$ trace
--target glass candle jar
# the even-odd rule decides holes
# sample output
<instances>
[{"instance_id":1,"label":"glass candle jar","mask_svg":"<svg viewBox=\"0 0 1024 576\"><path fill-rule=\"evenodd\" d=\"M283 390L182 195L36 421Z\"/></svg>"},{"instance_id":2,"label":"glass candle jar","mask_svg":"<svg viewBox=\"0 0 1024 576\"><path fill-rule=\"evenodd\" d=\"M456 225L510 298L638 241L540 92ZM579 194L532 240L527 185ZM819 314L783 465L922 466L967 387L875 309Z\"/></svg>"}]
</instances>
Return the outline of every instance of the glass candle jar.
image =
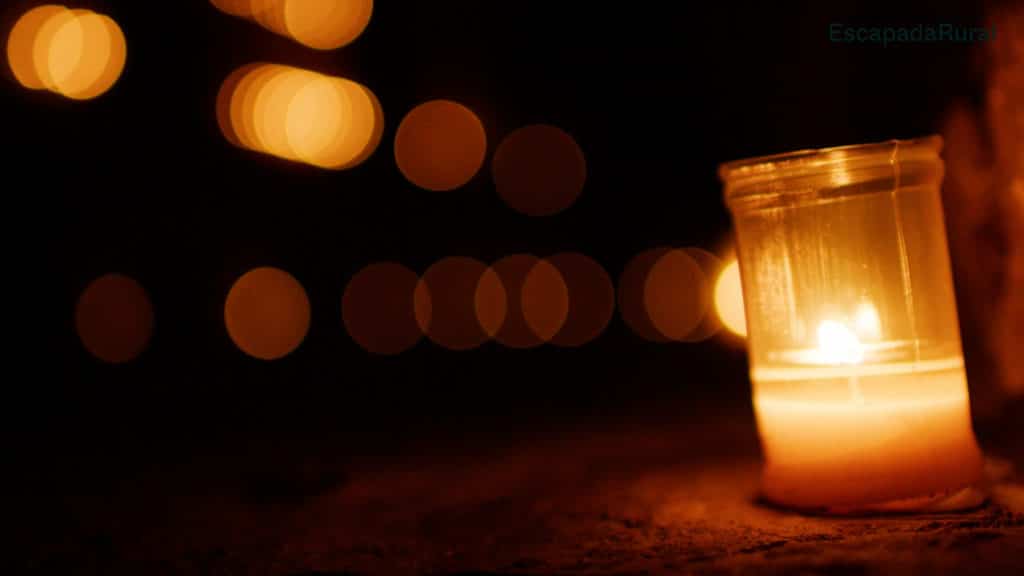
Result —
<instances>
[{"instance_id":1,"label":"glass candle jar","mask_svg":"<svg viewBox=\"0 0 1024 576\"><path fill-rule=\"evenodd\" d=\"M940 136L797 152L725 163L720 169L725 198L734 220L746 314L753 400L764 457L762 493L769 501L786 506L839 512L850 511L927 508L954 498L979 479L983 460L972 431L968 395L940 193L943 170Z\"/></svg>"}]
</instances>

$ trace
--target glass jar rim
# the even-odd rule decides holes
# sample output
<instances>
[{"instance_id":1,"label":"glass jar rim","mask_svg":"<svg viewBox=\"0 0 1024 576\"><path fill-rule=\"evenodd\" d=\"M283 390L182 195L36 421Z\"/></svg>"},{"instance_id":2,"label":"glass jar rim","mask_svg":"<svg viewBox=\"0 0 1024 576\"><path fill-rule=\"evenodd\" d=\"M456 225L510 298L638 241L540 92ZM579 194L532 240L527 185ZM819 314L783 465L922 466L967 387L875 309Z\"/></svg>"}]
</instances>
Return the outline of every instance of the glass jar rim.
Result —
<instances>
[{"instance_id":1,"label":"glass jar rim","mask_svg":"<svg viewBox=\"0 0 1024 576\"><path fill-rule=\"evenodd\" d=\"M731 161L719 165L718 172L721 181L726 184L726 197L731 196L730 190L746 188L751 185L787 178L826 173L831 171L885 166L908 161L941 161L940 153L943 146L943 138L938 135L930 135L912 139L892 139L879 142L812 149L804 149Z\"/></svg>"}]
</instances>

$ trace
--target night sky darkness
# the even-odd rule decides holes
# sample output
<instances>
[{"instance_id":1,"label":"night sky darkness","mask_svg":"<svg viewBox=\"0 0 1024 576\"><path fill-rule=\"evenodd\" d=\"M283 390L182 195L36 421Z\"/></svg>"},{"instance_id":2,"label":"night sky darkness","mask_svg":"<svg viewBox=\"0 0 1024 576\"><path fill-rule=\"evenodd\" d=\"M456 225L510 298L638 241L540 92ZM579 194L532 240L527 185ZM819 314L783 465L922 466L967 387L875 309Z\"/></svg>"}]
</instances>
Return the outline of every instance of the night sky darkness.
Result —
<instances>
[{"instance_id":1,"label":"night sky darkness","mask_svg":"<svg viewBox=\"0 0 1024 576\"><path fill-rule=\"evenodd\" d=\"M869 46L830 44L828 23L909 25L943 22L979 25L981 4L931 1L863 7L860 2L648 2L378 2L369 27L355 43L336 51L317 52L193 0L77 2L116 19L128 39L128 63L116 87L95 101L79 102L23 89L7 76L0 85L4 162L5 269L10 325L5 401L20 481L33 490L110 484L144 469L204 467L212 482L241 478L238 489L264 495L316 491L377 462L484 451L590 425L606 428L647 420L682 421L720 412L751 417L744 351L715 339L699 344L654 344L637 337L617 314L601 337L578 349L512 350L491 342L469 352L450 352L426 340L397 357L373 357L348 338L341 320L341 294L352 275L370 263L392 259L420 273L443 256L470 256L489 263L512 253L582 252L599 261L615 281L632 255L656 246L698 246L715 252L729 247L729 222L715 168L722 161L795 149L921 136L939 131L943 110L957 98L972 102L982 83L971 71L974 50L964 45ZM233 69L254 61L278 62L350 78L371 87L382 103L387 128L373 158L354 170L331 173L231 147L217 129L214 104L221 82ZM573 135L586 155L589 179L577 204L553 217L535 218L514 212L498 197L489 173L489 158L503 135L536 121L555 124ZM468 185L454 192L427 192L407 182L397 169L392 149L397 123L414 105L437 97L456 100L476 111L488 133L488 162ZM263 264L281 267L303 282L312 303L312 327L298 351L276 363L253 360L234 347L224 328L222 303L233 281L246 270ZM109 271L138 278L155 303L155 333L148 349L137 361L119 366L104 365L84 352L74 331L74 301L92 279ZM7 1L0 10L4 32L31 3Z\"/></svg>"}]
</instances>

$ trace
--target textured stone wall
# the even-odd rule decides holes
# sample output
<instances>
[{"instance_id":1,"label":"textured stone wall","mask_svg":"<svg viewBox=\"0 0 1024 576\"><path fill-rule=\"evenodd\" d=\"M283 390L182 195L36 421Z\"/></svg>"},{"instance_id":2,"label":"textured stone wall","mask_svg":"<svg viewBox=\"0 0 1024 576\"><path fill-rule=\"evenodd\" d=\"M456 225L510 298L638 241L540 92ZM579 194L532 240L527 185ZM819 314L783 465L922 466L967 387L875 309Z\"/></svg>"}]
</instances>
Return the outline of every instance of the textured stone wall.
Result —
<instances>
[{"instance_id":1,"label":"textured stone wall","mask_svg":"<svg viewBox=\"0 0 1024 576\"><path fill-rule=\"evenodd\" d=\"M992 19L997 25L996 40L980 48L986 82L982 106L978 109L962 103L951 110L945 124L947 172L945 191L946 213L961 309L962 327L976 409L983 415L993 413L1009 398L1024 396L1024 5L1008 4L991 9Z\"/></svg>"}]
</instances>

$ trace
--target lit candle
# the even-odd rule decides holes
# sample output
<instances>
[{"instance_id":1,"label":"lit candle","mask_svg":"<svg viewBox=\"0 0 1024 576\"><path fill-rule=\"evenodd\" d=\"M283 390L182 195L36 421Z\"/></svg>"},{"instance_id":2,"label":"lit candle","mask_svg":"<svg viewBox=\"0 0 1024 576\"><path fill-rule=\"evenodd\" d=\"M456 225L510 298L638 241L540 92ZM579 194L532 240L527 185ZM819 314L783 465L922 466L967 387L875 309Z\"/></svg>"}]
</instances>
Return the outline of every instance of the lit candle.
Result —
<instances>
[{"instance_id":1,"label":"lit candle","mask_svg":"<svg viewBox=\"0 0 1024 576\"><path fill-rule=\"evenodd\" d=\"M803 152L727 164L722 169L727 198L735 220L748 329L754 407L765 460L762 481L763 496L776 503L802 508L847 511L926 507L958 493L979 479L982 461L971 427L969 402L938 190L941 178L940 139L929 139Z\"/></svg>"},{"instance_id":2,"label":"lit candle","mask_svg":"<svg viewBox=\"0 0 1024 576\"><path fill-rule=\"evenodd\" d=\"M844 324L826 319L818 328L818 347L795 355L807 366L752 371L755 410L766 458L763 481L765 495L774 500L808 507L829 506L834 508L896 501L922 495L943 495L950 487L966 486L975 480L980 462L971 427L967 388L963 364L959 358L921 362L896 362L866 365L863 358L871 352Z\"/></svg>"}]
</instances>

